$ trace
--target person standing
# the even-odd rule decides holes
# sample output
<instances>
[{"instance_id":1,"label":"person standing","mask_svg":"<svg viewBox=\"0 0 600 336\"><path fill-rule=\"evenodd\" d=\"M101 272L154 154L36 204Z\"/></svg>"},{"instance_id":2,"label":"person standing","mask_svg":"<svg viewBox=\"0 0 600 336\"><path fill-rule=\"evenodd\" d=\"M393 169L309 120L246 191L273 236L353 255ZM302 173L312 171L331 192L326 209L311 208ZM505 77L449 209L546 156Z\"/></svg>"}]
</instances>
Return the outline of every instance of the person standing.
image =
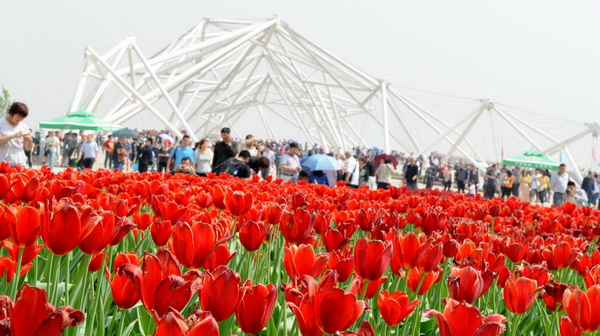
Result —
<instances>
[{"instance_id":1,"label":"person standing","mask_svg":"<svg viewBox=\"0 0 600 336\"><path fill-rule=\"evenodd\" d=\"M299 157L298 156L301 152L298 143L290 143L287 152L281 157L279 167L281 171L281 178L285 182L290 181L294 182L294 183L298 181L298 173L302 170Z\"/></svg>"},{"instance_id":2,"label":"person standing","mask_svg":"<svg viewBox=\"0 0 600 336\"><path fill-rule=\"evenodd\" d=\"M164 140L161 147L158 151L158 165L157 170L161 173L166 171L167 165L167 164L169 160L171 149L171 142L168 140Z\"/></svg>"},{"instance_id":3,"label":"person standing","mask_svg":"<svg viewBox=\"0 0 600 336\"><path fill-rule=\"evenodd\" d=\"M154 153L153 146L153 140L150 138L146 138L145 142L143 146L139 147L137 160L138 164L138 171L141 173L147 172L149 167L153 165L153 157Z\"/></svg>"},{"instance_id":4,"label":"person standing","mask_svg":"<svg viewBox=\"0 0 600 336\"><path fill-rule=\"evenodd\" d=\"M455 172L452 166L450 164L444 174L444 191L451 191L451 187L453 182L455 178Z\"/></svg>"},{"instance_id":5,"label":"person standing","mask_svg":"<svg viewBox=\"0 0 600 336\"><path fill-rule=\"evenodd\" d=\"M175 170L183 158L189 158L192 164L195 163L194 151L190 145L190 138L187 134L182 137L180 144L171 151L169 160L167 164L166 173L168 174L172 172L171 165Z\"/></svg>"},{"instance_id":6,"label":"person standing","mask_svg":"<svg viewBox=\"0 0 600 336\"><path fill-rule=\"evenodd\" d=\"M457 184L457 191L460 193L464 193L466 188L467 178L468 172L467 168L461 162L455 172L455 176Z\"/></svg>"},{"instance_id":7,"label":"person standing","mask_svg":"<svg viewBox=\"0 0 600 336\"><path fill-rule=\"evenodd\" d=\"M106 141L104 141L103 146L105 154L104 167L105 168L112 169L113 164L112 155L113 157L114 146L114 142L112 138L112 135L108 135L108 137Z\"/></svg>"},{"instance_id":8,"label":"person standing","mask_svg":"<svg viewBox=\"0 0 600 336\"><path fill-rule=\"evenodd\" d=\"M217 168L221 165L228 159L236 156L236 146L230 133L232 133L228 127L221 128L221 135L222 141L220 141L215 144L213 160L212 165L212 170L217 172Z\"/></svg>"},{"instance_id":9,"label":"person standing","mask_svg":"<svg viewBox=\"0 0 600 336\"><path fill-rule=\"evenodd\" d=\"M502 181L502 193L501 197L503 198L507 198L511 196L515 178L511 170L508 170Z\"/></svg>"},{"instance_id":10,"label":"person standing","mask_svg":"<svg viewBox=\"0 0 600 336\"><path fill-rule=\"evenodd\" d=\"M86 141L80 145L80 151L82 156L84 169L92 169L99 150L97 143L94 140L92 134L88 134L86 137Z\"/></svg>"},{"instance_id":11,"label":"person standing","mask_svg":"<svg viewBox=\"0 0 600 336\"><path fill-rule=\"evenodd\" d=\"M557 206L561 206L564 202L565 194L569 180L569 175L566 171L566 166L564 163L560 165L558 171L553 175L550 181L550 188L553 193L553 205Z\"/></svg>"},{"instance_id":12,"label":"person standing","mask_svg":"<svg viewBox=\"0 0 600 336\"><path fill-rule=\"evenodd\" d=\"M434 183L436 172L436 167L433 165L431 165L426 169L425 174L425 184L426 184L425 188L428 189L432 189Z\"/></svg>"},{"instance_id":13,"label":"person standing","mask_svg":"<svg viewBox=\"0 0 600 336\"><path fill-rule=\"evenodd\" d=\"M418 189L418 167L414 158L410 158L409 163L406 167L406 171L405 176L406 185L409 190Z\"/></svg>"},{"instance_id":14,"label":"person standing","mask_svg":"<svg viewBox=\"0 0 600 336\"><path fill-rule=\"evenodd\" d=\"M351 152L347 151L345 154L346 161L345 162L345 171L344 180L347 185L352 188L358 188L359 182L360 172L360 168L357 160L353 157Z\"/></svg>"},{"instance_id":15,"label":"person standing","mask_svg":"<svg viewBox=\"0 0 600 336\"><path fill-rule=\"evenodd\" d=\"M367 180L367 184L371 190L375 190L377 189L376 184L375 172L376 170L375 166L372 160L367 156L365 157L366 161L367 175L368 173Z\"/></svg>"},{"instance_id":16,"label":"person standing","mask_svg":"<svg viewBox=\"0 0 600 336\"><path fill-rule=\"evenodd\" d=\"M521 175L519 169L519 167L514 167L513 170L513 182L512 195L518 198L519 194L520 179Z\"/></svg>"},{"instance_id":17,"label":"person standing","mask_svg":"<svg viewBox=\"0 0 600 336\"><path fill-rule=\"evenodd\" d=\"M201 176L205 176L212 171L211 164L213 160L214 153L210 148L208 139L202 139L196 147L195 152L196 169L195 170L196 174Z\"/></svg>"},{"instance_id":18,"label":"person standing","mask_svg":"<svg viewBox=\"0 0 600 336\"><path fill-rule=\"evenodd\" d=\"M530 202L530 192L529 192L531 185L531 172L529 171L523 170L519 178L519 194L518 198L523 201L528 202Z\"/></svg>"},{"instance_id":19,"label":"person standing","mask_svg":"<svg viewBox=\"0 0 600 336\"><path fill-rule=\"evenodd\" d=\"M477 191L478 190L479 178L479 172L477 168L474 164L471 164L469 169L468 174L467 180L470 186L472 181L475 186L475 190Z\"/></svg>"},{"instance_id":20,"label":"person standing","mask_svg":"<svg viewBox=\"0 0 600 336\"><path fill-rule=\"evenodd\" d=\"M117 143L115 143L113 153L113 167L114 169L122 171L124 167L124 165L127 159L128 153L127 148L124 137L119 137Z\"/></svg>"},{"instance_id":21,"label":"person standing","mask_svg":"<svg viewBox=\"0 0 600 336\"><path fill-rule=\"evenodd\" d=\"M496 190L496 165L494 164L490 167L489 167L485 174L486 183L485 184L484 193L484 197L485 197L489 199L495 198L494 197Z\"/></svg>"},{"instance_id":22,"label":"person standing","mask_svg":"<svg viewBox=\"0 0 600 336\"><path fill-rule=\"evenodd\" d=\"M394 171L391 158L381 158L381 163L377 169L375 174L377 178L377 189L387 189L392 183L392 175Z\"/></svg>"},{"instance_id":23,"label":"person standing","mask_svg":"<svg viewBox=\"0 0 600 336\"><path fill-rule=\"evenodd\" d=\"M238 151L246 150L250 153L251 157L255 157L259 156L260 152L256 149L257 141L252 134L248 134L245 139L242 148Z\"/></svg>"},{"instance_id":24,"label":"person standing","mask_svg":"<svg viewBox=\"0 0 600 336\"><path fill-rule=\"evenodd\" d=\"M41 151L41 141L40 132L35 132L35 136L33 138L33 143L32 160L34 164L39 164L39 158Z\"/></svg>"},{"instance_id":25,"label":"person standing","mask_svg":"<svg viewBox=\"0 0 600 336\"><path fill-rule=\"evenodd\" d=\"M581 189L584 190L587 195L589 201L590 200L591 201L594 193L594 189L595 179L592 171L588 171L587 175L583 180L581 184Z\"/></svg>"},{"instance_id":26,"label":"person standing","mask_svg":"<svg viewBox=\"0 0 600 336\"><path fill-rule=\"evenodd\" d=\"M60 141L59 140L56 136L56 132L51 131L47 134L49 135L47 141L46 140L46 145L48 149L48 167L53 168L55 164L56 156L57 151L60 145Z\"/></svg>"},{"instance_id":27,"label":"person standing","mask_svg":"<svg viewBox=\"0 0 600 336\"><path fill-rule=\"evenodd\" d=\"M29 129L23 121L28 115L29 111L28 107L24 103L16 102L11 105L8 111L8 115L0 120L0 161L8 162L12 165L26 166L27 162L27 157L24 151L31 151L33 148L33 139L29 133Z\"/></svg>"}]
</instances>

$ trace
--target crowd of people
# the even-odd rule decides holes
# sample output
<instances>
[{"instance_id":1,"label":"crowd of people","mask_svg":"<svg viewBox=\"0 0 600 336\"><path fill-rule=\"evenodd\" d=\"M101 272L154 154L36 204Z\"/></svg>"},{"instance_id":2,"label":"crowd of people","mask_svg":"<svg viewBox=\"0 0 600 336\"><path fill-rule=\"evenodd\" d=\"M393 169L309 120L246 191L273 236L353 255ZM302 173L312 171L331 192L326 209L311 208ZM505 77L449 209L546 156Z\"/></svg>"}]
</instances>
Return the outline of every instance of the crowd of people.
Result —
<instances>
[{"instance_id":1,"label":"crowd of people","mask_svg":"<svg viewBox=\"0 0 600 336\"><path fill-rule=\"evenodd\" d=\"M428 157L407 155L396 150L384 155L379 148L356 147L342 153L340 148L301 144L292 139L276 140L260 140L249 134L243 139L234 138L227 127L221 128L220 139L205 138L193 144L189 135L185 134L180 139L171 135L166 131L158 132L154 130L142 131L137 138L127 137L114 137L106 132L74 131L49 131L42 137L40 132L33 133L23 122L30 112L24 103L13 103L6 118L0 119L0 160L23 166L44 165L51 167L71 167L79 169L92 169L95 164L106 169L141 172L155 171L171 174L179 173L205 176L210 173L227 174L241 178L250 178L253 174L264 178L271 177L293 182L301 181L332 186L342 183L353 188L366 187L373 189L384 189L393 184L395 176L405 184L408 189L418 189L420 181L424 188L431 189L438 185L445 190L474 195L481 190L486 198L513 196L525 201L557 205L567 201L580 205L597 205L600 198L600 180L598 173L590 171L579 187L571 180L563 163L555 173L540 169L522 169L518 167L500 167L495 164L487 168L483 175L474 164L466 164L462 159L446 162L440 154L431 153ZM315 154L329 155L337 164L337 169L306 171L302 165L302 160ZM103 161L98 161L102 153Z\"/></svg>"}]
</instances>

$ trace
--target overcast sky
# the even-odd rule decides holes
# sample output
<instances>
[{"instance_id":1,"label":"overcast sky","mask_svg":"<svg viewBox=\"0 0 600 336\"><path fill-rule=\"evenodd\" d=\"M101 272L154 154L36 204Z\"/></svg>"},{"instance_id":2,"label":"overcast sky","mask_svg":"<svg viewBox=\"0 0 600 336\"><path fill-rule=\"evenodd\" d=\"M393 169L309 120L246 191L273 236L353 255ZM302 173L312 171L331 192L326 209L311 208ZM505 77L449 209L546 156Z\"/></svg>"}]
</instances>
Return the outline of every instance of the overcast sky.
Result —
<instances>
[{"instance_id":1,"label":"overcast sky","mask_svg":"<svg viewBox=\"0 0 600 336\"><path fill-rule=\"evenodd\" d=\"M146 54L151 54L195 25L205 16L217 19L251 19L262 20L276 13L301 33L366 72L378 78L385 78L397 85L453 95L477 98L491 97L497 101L527 110L579 121L598 120L600 83L600 1L566 1L562 0L526 1L507 0L503 1L401 1L313 0L291 1L152 1L148 0L58 1L5 1L0 2L0 85L8 89L14 98L29 105L33 115L26 122L33 128L39 121L66 114L81 72L84 48L89 45L103 53L130 33L137 37ZM406 94L422 99L423 95L407 89Z\"/></svg>"}]
</instances>

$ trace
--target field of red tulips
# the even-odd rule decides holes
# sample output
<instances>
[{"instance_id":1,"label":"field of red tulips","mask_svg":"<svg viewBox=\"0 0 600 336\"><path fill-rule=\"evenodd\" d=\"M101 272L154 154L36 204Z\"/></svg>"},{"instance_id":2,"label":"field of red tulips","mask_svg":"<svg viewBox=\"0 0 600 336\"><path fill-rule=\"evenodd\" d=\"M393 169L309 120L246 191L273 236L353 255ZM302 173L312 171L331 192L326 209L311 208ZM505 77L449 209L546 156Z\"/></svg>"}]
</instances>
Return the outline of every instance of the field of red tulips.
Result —
<instances>
[{"instance_id":1,"label":"field of red tulips","mask_svg":"<svg viewBox=\"0 0 600 336\"><path fill-rule=\"evenodd\" d=\"M568 203L559 208L540 207L511 198L504 202L437 191L408 191L401 188L375 191L303 184L283 184L277 180L242 180L228 177L124 173L97 171L51 173L48 169L19 171L0 163L0 239L2 243L0 262L0 335L244 335L455 335L600 335L600 211L588 207L578 208Z\"/></svg>"}]
</instances>

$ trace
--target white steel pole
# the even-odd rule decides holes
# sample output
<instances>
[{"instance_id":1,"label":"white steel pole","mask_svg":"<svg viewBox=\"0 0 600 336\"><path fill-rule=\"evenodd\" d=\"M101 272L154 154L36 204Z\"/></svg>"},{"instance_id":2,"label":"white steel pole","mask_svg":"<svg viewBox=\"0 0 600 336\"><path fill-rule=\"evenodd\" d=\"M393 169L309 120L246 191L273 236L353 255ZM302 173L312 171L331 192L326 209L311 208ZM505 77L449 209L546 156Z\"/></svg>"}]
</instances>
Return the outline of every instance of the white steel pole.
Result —
<instances>
[{"instance_id":1,"label":"white steel pole","mask_svg":"<svg viewBox=\"0 0 600 336\"><path fill-rule=\"evenodd\" d=\"M385 79L380 81L381 98L382 102L383 122L384 142L384 146L385 152L389 154L391 151L390 141L389 118L388 112L387 95L387 86L388 84Z\"/></svg>"}]
</instances>

